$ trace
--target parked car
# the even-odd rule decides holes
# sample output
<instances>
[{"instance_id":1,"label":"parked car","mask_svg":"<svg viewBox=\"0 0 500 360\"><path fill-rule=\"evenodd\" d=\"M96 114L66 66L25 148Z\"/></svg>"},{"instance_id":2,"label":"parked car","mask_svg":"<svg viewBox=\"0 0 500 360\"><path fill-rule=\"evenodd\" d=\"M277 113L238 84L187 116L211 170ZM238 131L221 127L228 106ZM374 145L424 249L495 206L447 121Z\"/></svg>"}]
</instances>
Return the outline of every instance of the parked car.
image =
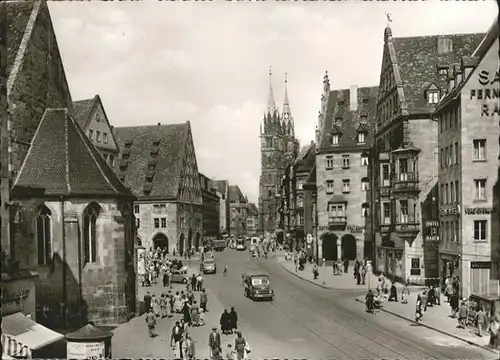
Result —
<instances>
[{"instance_id":1,"label":"parked car","mask_svg":"<svg viewBox=\"0 0 500 360\"><path fill-rule=\"evenodd\" d=\"M274 292L271 287L270 280L268 276L264 274L244 274L244 296L249 298L253 300L253 301L258 300L266 299L272 301L274 298Z\"/></svg>"},{"instance_id":2,"label":"parked car","mask_svg":"<svg viewBox=\"0 0 500 360\"><path fill-rule=\"evenodd\" d=\"M203 261L202 268L204 274L216 274L217 271L216 266L215 259L211 258L210 259L206 259Z\"/></svg>"},{"instance_id":3,"label":"parked car","mask_svg":"<svg viewBox=\"0 0 500 360\"><path fill-rule=\"evenodd\" d=\"M179 269L176 269L172 270L171 277L170 281L173 283L178 283L187 284L188 281L187 268L183 268Z\"/></svg>"}]
</instances>

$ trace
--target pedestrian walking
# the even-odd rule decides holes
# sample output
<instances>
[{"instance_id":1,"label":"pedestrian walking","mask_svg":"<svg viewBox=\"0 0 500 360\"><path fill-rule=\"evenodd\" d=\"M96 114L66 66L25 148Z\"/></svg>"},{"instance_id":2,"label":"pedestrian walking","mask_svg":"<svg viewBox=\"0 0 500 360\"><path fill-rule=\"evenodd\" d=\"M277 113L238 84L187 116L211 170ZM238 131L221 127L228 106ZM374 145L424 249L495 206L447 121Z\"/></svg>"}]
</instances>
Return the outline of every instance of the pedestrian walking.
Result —
<instances>
[{"instance_id":1,"label":"pedestrian walking","mask_svg":"<svg viewBox=\"0 0 500 360\"><path fill-rule=\"evenodd\" d=\"M174 357L177 358L182 358L182 341L184 333L184 330L179 321L177 321L172 331L170 344L171 346L174 350Z\"/></svg>"},{"instance_id":2,"label":"pedestrian walking","mask_svg":"<svg viewBox=\"0 0 500 360\"><path fill-rule=\"evenodd\" d=\"M476 321L478 333L478 336L482 337L483 335L483 330L487 330L487 317L483 307L479 307L477 312L475 321Z\"/></svg>"},{"instance_id":3,"label":"pedestrian walking","mask_svg":"<svg viewBox=\"0 0 500 360\"><path fill-rule=\"evenodd\" d=\"M420 322L421 321L423 317L422 304L422 298L420 294L418 294L417 297L416 303L415 320L416 322Z\"/></svg>"},{"instance_id":4,"label":"pedestrian walking","mask_svg":"<svg viewBox=\"0 0 500 360\"><path fill-rule=\"evenodd\" d=\"M401 295L401 303L403 304L407 304L408 302L407 298L410 296L409 283L409 281L407 281L402 290Z\"/></svg>"},{"instance_id":5,"label":"pedestrian walking","mask_svg":"<svg viewBox=\"0 0 500 360\"><path fill-rule=\"evenodd\" d=\"M150 292L147 292L144 296L143 300L145 305L145 312L149 312L151 308L151 298Z\"/></svg>"},{"instance_id":6,"label":"pedestrian walking","mask_svg":"<svg viewBox=\"0 0 500 360\"><path fill-rule=\"evenodd\" d=\"M227 347L224 355L224 360L235 360L236 353L235 352L232 346L232 344L227 344Z\"/></svg>"},{"instance_id":7,"label":"pedestrian walking","mask_svg":"<svg viewBox=\"0 0 500 360\"><path fill-rule=\"evenodd\" d=\"M344 268L344 273L348 274L346 273L348 273L349 261L346 259L345 259L343 264Z\"/></svg>"},{"instance_id":8,"label":"pedestrian walking","mask_svg":"<svg viewBox=\"0 0 500 360\"><path fill-rule=\"evenodd\" d=\"M451 308L452 318L456 318L459 307L459 300L458 293L453 290L451 291L453 291L450 297L449 303Z\"/></svg>"},{"instance_id":9,"label":"pedestrian walking","mask_svg":"<svg viewBox=\"0 0 500 360\"><path fill-rule=\"evenodd\" d=\"M208 345L209 343L209 350L210 356L212 360L220 360L221 348L221 339L220 335L217 331L217 330L216 326L212 328L212 333L210 333L209 338Z\"/></svg>"},{"instance_id":10,"label":"pedestrian walking","mask_svg":"<svg viewBox=\"0 0 500 360\"><path fill-rule=\"evenodd\" d=\"M193 326L199 326L200 322L199 313L199 307L196 301L197 300L194 300L192 305L191 306L191 322Z\"/></svg>"},{"instance_id":11,"label":"pedestrian walking","mask_svg":"<svg viewBox=\"0 0 500 360\"><path fill-rule=\"evenodd\" d=\"M498 348L499 344L500 326L498 315L494 315L492 318L488 327L488 329L490 337L489 346L494 349Z\"/></svg>"},{"instance_id":12,"label":"pedestrian walking","mask_svg":"<svg viewBox=\"0 0 500 360\"><path fill-rule=\"evenodd\" d=\"M465 297L462 302L458 311L458 327L464 329L468 328L467 327L467 321L469 313L469 310L467 304L466 306Z\"/></svg>"},{"instance_id":13,"label":"pedestrian walking","mask_svg":"<svg viewBox=\"0 0 500 360\"><path fill-rule=\"evenodd\" d=\"M245 339L240 331L238 331L237 334L235 341L235 345L234 346L236 354L236 359L238 360L242 360L246 358L246 356L247 344Z\"/></svg>"},{"instance_id":14,"label":"pedestrian walking","mask_svg":"<svg viewBox=\"0 0 500 360\"><path fill-rule=\"evenodd\" d=\"M188 334L187 334L183 343L183 350L184 358L187 360L194 360L195 358L195 344L190 335Z\"/></svg>"},{"instance_id":15,"label":"pedestrian walking","mask_svg":"<svg viewBox=\"0 0 500 360\"><path fill-rule=\"evenodd\" d=\"M200 295L200 304L201 310L202 308L204 312L207 312L207 303L208 299L207 294L205 289L202 289L202 291Z\"/></svg>"},{"instance_id":16,"label":"pedestrian walking","mask_svg":"<svg viewBox=\"0 0 500 360\"><path fill-rule=\"evenodd\" d=\"M388 300L389 301L391 301L398 302L397 289L395 285L395 283L392 283L390 290L390 294Z\"/></svg>"},{"instance_id":17,"label":"pedestrian walking","mask_svg":"<svg viewBox=\"0 0 500 360\"><path fill-rule=\"evenodd\" d=\"M313 276L314 280L317 280L319 276L319 272L318 267L315 263L312 270L313 274Z\"/></svg>"},{"instance_id":18,"label":"pedestrian walking","mask_svg":"<svg viewBox=\"0 0 500 360\"><path fill-rule=\"evenodd\" d=\"M435 300L434 304L440 306L441 300L441 290L439 285L435 285L434 288L434 292Z\"/></svg>"},{"instance_id":19,"label":"pedestrian walking","mask_svg":"<svg viewBox=\"0 0 500 360\"><path fill-rule=\"evenodd\" d=\"M145 320L147 324L149 337L152 338L156 336L155 330L156 322L156 318L152 310L151 308L146 316Z\"/></svg>"},{"instance_id":20,"label":"pedestrian walking","mask_svg":"<svg viewBox=\"0 0 500 360\"><path fill-rule=\"evenodd\" d=\"M234 307L231 307L231 309L229 313L230 318L231 328L233 330L237 330L238 326L237 325L238 320L238 316L236 312Z\"/></svg>"},{"instance_id":21,"label":"pedestrian walking","mask_svg":"<svg viewBox=\"0 0 500 360\"><path fill-rule=\"evenodd\" d=\"M232 333L231 324L231 318L226 308L224 310L221 316L220 321L221 330L223 334L227 335L228 333Z\"/></svg>"},{"instance_id":22,"label":"pedestrian walking","mask_svg":"<svg viewBox=\"0 0 500 360\"><path fill-rule=\"evenodd\" d=\"M203 278L201 274L202 273L198 274L197 279L197 291L201 291L203 287Z\"/></svg>"}]
</instances>

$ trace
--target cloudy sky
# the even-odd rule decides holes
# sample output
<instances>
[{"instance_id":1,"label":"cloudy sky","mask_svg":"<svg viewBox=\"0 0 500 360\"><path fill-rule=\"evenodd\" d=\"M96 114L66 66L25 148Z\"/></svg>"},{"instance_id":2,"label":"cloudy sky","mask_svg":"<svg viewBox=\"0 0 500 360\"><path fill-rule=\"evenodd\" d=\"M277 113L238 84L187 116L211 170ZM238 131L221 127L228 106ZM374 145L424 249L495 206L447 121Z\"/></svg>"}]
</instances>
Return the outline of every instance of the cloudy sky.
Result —
<instances>
[{"instance_id":1,"label":"cloudy sky","mask_svg":"<svg viewBox=\"0 0 500 360\"><path fill-rule=\"evenodd\" d=\"M183 2L64 2L49 4L73 99L80 100L99 94L112 124L116 126L124 126L191 121L199 168L206 175L238 184L251 201L257 201L260 169L259 132L268 92L268 69L272 64L275 98L281 108L284 94L284 73L288 73L289 96L297 134L303 146L314 138L324 72L328 69L332 88L347 88L351 85L365 86L378 85L387 12L393 16L391 25L394 36L409 36L487 31L498 11L495 1L465 2L428 1L424 2L216 2L205 3Z\"/></svg>"}]
</instances>

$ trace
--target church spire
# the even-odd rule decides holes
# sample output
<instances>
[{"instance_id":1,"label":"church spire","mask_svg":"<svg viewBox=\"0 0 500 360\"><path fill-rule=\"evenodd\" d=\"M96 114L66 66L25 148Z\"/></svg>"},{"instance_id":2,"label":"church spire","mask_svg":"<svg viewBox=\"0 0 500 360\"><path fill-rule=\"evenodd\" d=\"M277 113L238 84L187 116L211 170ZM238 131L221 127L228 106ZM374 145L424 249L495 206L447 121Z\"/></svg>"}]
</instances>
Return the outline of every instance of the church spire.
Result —
<instances>
[{"instance_id":1,"label":"church spire","mask_svg":"<svg viewBox=\"0 0 500 360\"><path fill-rule=\"evenodd\" d=\"M270 65L269 72L269 91L267 105L267 112L272 115L275 111L276 110L276 106L274 98L274 93L272 83L272 69Z\"/></svg>"},{"instance_id":2,"label":"church spire","mask_svg":"<svg viewBox=\"0 0 500 360\"><path fill-rule=\"evenodd\" d=\"M293 119L291 113L288 94L287 87L288 80L287 79L287 73L285 73L285 92L282 119L283 117L283 123L287 134L292 135L294 134L294 126Z\"/></svg>"}]
</instances>

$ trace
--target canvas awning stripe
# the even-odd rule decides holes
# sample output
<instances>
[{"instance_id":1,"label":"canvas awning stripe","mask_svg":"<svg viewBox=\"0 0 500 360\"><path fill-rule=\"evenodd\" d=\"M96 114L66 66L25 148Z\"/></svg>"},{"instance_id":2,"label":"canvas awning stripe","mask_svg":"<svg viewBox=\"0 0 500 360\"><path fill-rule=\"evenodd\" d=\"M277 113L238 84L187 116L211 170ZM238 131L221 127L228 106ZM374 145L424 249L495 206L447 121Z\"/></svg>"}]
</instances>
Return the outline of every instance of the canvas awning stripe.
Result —
<instances>
[{"instance_id":1,"label":"canvas awning stripe","mask_svg":"<svg viewBox=\"0 0 500 360\"><path fill-rule=\"evenodd\" d=\"M2 356L5 354L11 357L31 358L31 350L28 346L23 344L11 337L6 334L2 333L1 336L2 352Z\"/></svg>"}]
</instances>

